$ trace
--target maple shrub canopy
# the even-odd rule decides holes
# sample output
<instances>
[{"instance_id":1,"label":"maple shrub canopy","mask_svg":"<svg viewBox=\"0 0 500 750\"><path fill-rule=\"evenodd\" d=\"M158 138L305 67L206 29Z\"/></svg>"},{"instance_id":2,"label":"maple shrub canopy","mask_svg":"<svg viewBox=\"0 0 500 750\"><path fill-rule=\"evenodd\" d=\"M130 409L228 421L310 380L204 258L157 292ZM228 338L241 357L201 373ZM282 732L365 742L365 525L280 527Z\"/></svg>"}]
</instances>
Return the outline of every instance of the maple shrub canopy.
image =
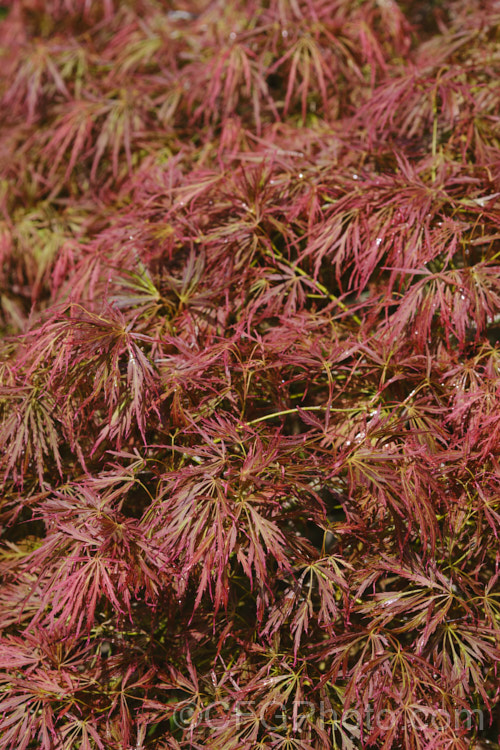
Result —
<instances>
[{"instance_id":1,"label":"maple shrub canopy","mask_svg":"<svg viewBox=\"0 0 500 750\"><path fill-rule=\"evenodd\" d=\"M500 4L491 0L2 0L0 24L0 746L5 750L432 750L498 747L500 718Z\"/></svg>"}]
</instances>

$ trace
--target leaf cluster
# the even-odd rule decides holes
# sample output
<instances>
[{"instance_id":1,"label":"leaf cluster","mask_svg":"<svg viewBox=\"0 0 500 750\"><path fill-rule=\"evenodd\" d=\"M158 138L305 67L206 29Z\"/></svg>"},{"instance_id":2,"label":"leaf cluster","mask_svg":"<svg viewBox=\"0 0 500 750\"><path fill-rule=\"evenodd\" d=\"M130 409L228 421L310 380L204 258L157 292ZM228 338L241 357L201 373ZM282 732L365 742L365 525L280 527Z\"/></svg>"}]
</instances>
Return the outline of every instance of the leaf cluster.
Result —
<instances>
[{"instance_id":1,"label":"leaf cluster","mask_svg":"<svg viewBox=\"0 0 500 750\"><path fill-rule=\"evenodd\" d=\"M174 3L163 0L11 0L0 20L0 743L7 750L159 750L287 748L411 750L492 746L499 733L500 591L500 243L499 15L497 3L318 0L221 0Z\"/></svg>"}]
</instances>

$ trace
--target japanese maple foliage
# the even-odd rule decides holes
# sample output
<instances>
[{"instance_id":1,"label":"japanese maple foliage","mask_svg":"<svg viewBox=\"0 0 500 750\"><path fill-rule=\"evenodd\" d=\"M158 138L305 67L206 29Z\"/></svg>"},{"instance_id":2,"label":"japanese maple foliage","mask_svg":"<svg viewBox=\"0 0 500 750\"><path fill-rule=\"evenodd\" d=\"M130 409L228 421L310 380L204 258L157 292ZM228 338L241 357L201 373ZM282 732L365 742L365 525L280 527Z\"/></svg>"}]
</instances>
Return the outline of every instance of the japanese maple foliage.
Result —
<instances>
[{"instance_id":1,"label":"japanese maple foliage","mask_svg":"<svg viewBox=\"0 0 500 750\"><path fill-rule=\"evenodd\" d=\"M410 750L493 746L500 732L500 39L498 2L362 0L10 0L0 12L0 485L0 745L7 750L216 750L366 748Z\"/></svg>"}]
</instances>

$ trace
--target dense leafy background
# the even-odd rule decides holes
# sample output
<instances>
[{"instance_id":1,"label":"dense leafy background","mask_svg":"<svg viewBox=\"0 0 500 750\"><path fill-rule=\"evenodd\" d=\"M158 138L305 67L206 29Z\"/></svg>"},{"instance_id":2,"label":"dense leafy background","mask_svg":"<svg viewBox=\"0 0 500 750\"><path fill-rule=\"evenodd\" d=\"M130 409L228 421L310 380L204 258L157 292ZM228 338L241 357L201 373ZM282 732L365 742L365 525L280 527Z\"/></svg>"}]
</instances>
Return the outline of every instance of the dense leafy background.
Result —
<instances>
[{"instance_id":1,"label":"dense leafy background","mask_svg":"<svg viewBox=\"0 0 500 750\"><path fill-rule=\"evenodd\" d=\"M359 0L221 0L177 3L157 0L15 0L4 4L0 26L0 437L1 451L0 738L5 750L337 748L465 748L497 738L500 646L500 358L500 8L498 2Z\"/></svg>"}]
</instances>

